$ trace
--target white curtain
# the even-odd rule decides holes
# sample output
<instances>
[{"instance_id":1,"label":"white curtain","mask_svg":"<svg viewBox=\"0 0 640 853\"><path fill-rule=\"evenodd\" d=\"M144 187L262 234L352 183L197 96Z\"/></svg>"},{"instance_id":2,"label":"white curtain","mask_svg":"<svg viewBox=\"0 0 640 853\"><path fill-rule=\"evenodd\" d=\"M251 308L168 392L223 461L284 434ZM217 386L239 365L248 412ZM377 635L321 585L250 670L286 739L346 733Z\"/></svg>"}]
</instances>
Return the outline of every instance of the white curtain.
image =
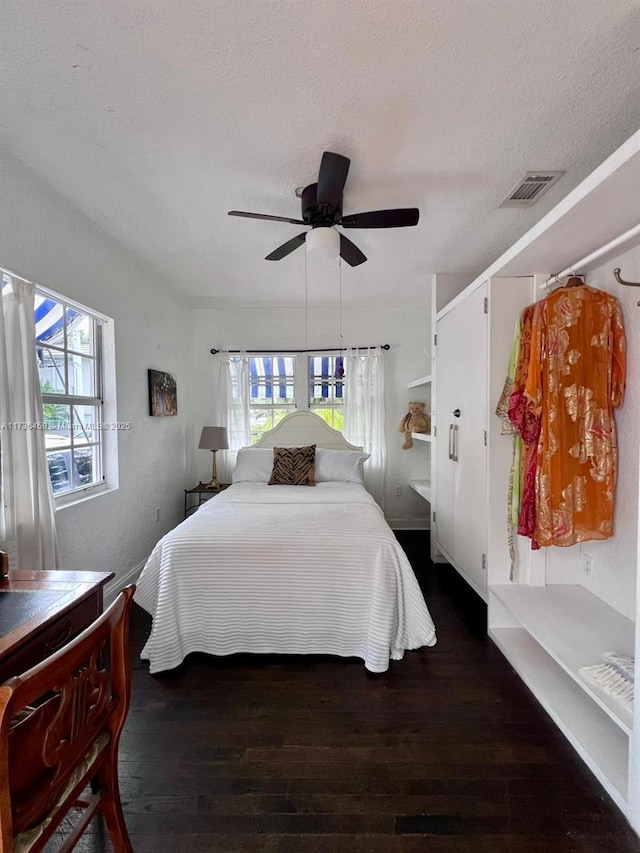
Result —
<instances>
[{"instance_id":1,"label":"white curtain","mask_svg":"<svg viewBox=\"0 0 640 853\"><path fill-rule=\"evenodd\" d=\"M383 351L379 346L367 349L348 349L344 360L345 376L345 409L344 432L345 438L352 443L362 447L371 455L365 466L365 485L379 505L384 509L384 493L386 458L386 447L384 427L385 416L384 409L384 364Z\"/></svg>"},{"instance_id":2,"label":"white curtain","mask_svg":"<svg viewBox=\"0 0 640 853\"><path fill-rule=\"evenodd\" d=\"M231 482L231 474L235 466L237 452L240 448L249 446L251 442L249 402L250 387L249 382L249 360L248 356L219 352L215 357L214 425L226 426L228 434L229 450L219 452L219 479L223 482Z\"/></svg>"},{"instance_id":3,"label":"white curtain","mask_svg":"<svg viewBox=\"0 0 640 853\"><path fill-rule=\"evenodd\" d=\"M31 283L3 274L0 298L0 546L9 553L10 567L28 569L53 569L57 567L57 541L55 525L55 508L45 452L45 435L42 427L43 411L35 349L34 287Z\"/></svg>"}]
</instances>

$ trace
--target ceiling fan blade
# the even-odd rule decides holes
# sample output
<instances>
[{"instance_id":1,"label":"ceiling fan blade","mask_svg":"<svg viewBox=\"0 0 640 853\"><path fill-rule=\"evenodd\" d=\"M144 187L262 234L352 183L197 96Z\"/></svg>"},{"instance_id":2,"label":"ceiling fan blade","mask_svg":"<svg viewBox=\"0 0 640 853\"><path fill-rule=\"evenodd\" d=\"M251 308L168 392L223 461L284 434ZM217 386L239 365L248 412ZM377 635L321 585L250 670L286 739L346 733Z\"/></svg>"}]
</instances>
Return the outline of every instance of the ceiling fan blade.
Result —
<instances>
[{"instance_id":1,"label":"ceiling fan blade","mask_svg":"<svg viewBox=\"0 0 640 853\"><path fill-rule=\"evenodd\" d=\"M344 188L350 164L350 159L342 155L326 151L322 155L317 184L317 203L318 207L331 211L342 209L342 200Z\"/></svg>"},{"instance_id":2,"label":"ceiling fan blade","mask_svg":"<svg viewBox=\"0 0 640 853\"><path fill-rule=\"evenodd\" d=\"M375 211L371 211L343 216L339 223L343 228L382 228L416 226L419 220L419 208L407 208L405 209L394 209Z\"/></svg>"},{"instance_id":3,"label":"ceiling fan blade","mask_svg":"<svg viewBox=\"0 0 640 853\"><path fill-rule=\"evenodd\" d=\"M342 234L340 234L340 255L351 267L356 266L366 261L366 257L354 243Z\"/></svg>"},{"instance_id":4,"label":"ceiling fan blade","mask_svg":"<svg viewBox=\"0 0 640 853\"><path fill-rule=\"evenodd\" d=\"M267 260L276 261L281 260L305 242L307 232L303 232L280 246L264 258Z\"/></svg>"},{"instance_id":5,"label":"ceiling fan blade","mask_svg":"<svg viewBox=\"0 0 640 853\"><path fill-rule=\"evenodd\" d=\"M303 220L295 219L284 217L239 211L232 210L228 212L228 215L265 220L280 221L295 224L305 224Z\"/></svg>"}]
</instances>

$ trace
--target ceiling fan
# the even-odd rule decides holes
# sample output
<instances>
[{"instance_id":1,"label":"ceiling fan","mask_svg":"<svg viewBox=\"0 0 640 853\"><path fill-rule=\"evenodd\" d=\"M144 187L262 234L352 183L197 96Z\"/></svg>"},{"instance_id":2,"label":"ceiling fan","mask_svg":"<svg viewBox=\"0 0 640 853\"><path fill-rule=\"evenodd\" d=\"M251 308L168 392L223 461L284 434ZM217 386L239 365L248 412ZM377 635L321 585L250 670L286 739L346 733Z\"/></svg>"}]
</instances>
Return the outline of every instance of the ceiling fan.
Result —
<instances>
[{"instance_id":1,"label":"ceiling fan","mask_svg":"<svg viewBox=\"0 0 640 853\"><path fill-rule=\"evenodd\" d=\"M328 229L338 224L343 228L383 228L415 226L419 219L419 210L415 208L390 209L343 215L342 210L343 192L351 159L339 154L325 151L322 156L317 183L313 183L296 193L301 197L302 219L239 211L228 211L229 215L307 225L314 229ZM339 254L350 266L357 266L368 259L351 240L339 233ZM284 243L266 256L266 260L281 260L304 243L310 231L301 233Z\"/></svg>"}]
</instances>

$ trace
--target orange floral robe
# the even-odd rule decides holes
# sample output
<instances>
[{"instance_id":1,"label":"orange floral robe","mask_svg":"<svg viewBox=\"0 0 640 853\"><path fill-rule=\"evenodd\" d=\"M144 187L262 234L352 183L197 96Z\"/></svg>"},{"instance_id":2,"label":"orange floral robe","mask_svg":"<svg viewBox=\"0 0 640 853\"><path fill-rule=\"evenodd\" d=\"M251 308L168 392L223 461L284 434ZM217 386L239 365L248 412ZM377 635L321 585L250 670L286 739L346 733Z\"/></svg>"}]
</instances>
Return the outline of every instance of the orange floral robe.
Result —
<instances>
[{"instance_id":1,"label":"orange floral robe","mask_svg":"<svg viewBox=\"0 0 640 853\"><path fill-rule=\"evenodd\" d=\"M626 363L626 343L621 310L617 299L605 292L584 285L560 288L546 298L543 309L535 314L533 327L531 357L525 392L533 411L542 420L537 452L535 540L542 546L556 545L569 546L583 541L608 539L613 535L613 507L617 470L617 447L613 409L621 406L624 398Z\"/></svg>"}]
</instances>

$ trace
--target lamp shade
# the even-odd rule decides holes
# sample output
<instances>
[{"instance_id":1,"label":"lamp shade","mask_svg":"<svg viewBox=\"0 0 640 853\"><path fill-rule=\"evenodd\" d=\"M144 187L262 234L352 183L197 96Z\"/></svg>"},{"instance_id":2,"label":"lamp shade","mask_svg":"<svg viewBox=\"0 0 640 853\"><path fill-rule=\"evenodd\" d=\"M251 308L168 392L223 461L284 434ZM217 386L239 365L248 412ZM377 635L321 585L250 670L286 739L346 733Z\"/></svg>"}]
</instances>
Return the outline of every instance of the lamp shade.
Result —
<instances>
[{"instance_id":1,"label":"lamp shade","mask_svg":"<svg viewBox=\"0 0 640 853\"><path fill-rule=\"evenodd\" d=\"M227 428L218 426L204 426L202 431L198 447L199 449L220 450L229 448L227 433Z\"/></svg>"},{"instance_id":2,"label":"lamp shade","mask_svg":"<svg viewBox=\"0 0 640 853\"><path fill-rule=\"evenodd\" d=\"M321 226L317 226L307 233L305 242L307 253L321 260L330 260L338 257L340 245L340 235L333 227Z\"/></svg>"}]
</instances>

